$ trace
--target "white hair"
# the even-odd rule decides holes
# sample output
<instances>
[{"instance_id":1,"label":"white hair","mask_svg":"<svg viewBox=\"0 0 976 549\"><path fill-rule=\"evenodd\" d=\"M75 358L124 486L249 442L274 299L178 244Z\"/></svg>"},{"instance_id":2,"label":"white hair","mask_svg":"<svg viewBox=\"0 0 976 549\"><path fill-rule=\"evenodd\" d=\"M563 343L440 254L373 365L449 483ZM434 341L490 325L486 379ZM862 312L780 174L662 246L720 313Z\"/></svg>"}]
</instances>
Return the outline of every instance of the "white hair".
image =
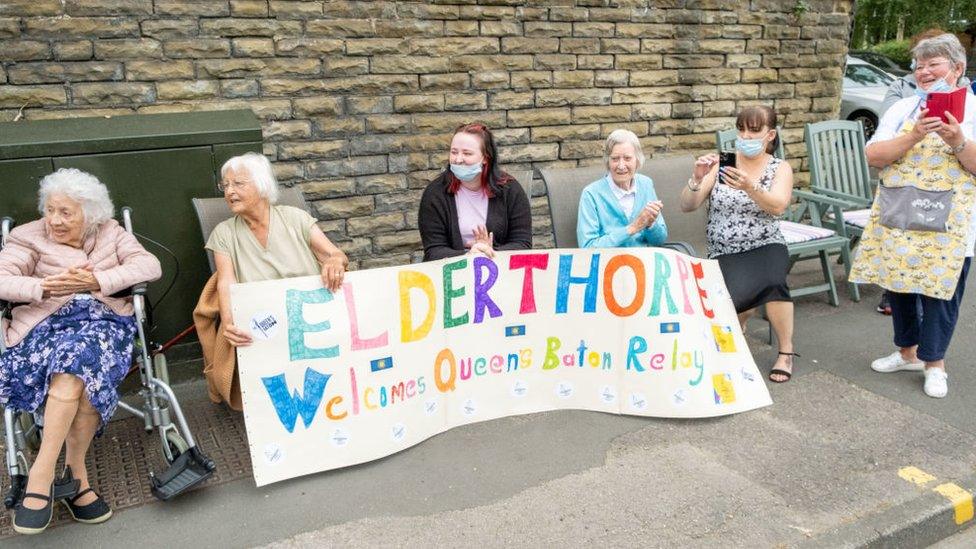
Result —
<instances>
[{"instance_id":1,"label":"white hair","mask_svg":"<svg viewBox=\"0 0 976 549\"><path fill-rule=\"evenodd\" d=\"M613 149L616 145L623 144L632 144L637 161L637 168L639 169L643 166L645 159L639 139L635 133L626 129L618 129L611 132L606 141L604 148L604 163L609 169L610 156Z\"/></svg>"},{"instance_id":2,"label":"white hair","mask_svg":"<svg viewBox=\"0 0 976 549\"><path fill-rule=\"evenodd\" d=\"M949 33L943 34L922 40L912 49L913 58L917 61L929 59L937 57L946 57L954 66L962 64L962 73L966 72L967 59L966 53L961 43L956 35Z\"/></svg>"},{"instance_id":3,"label":"white hair","mask_svg":"<svg viewBox=\"0 0 976 549\"><path fill-rule=\"evenodd\" d=\"M248 152L231 158L224 163L221 169L221 179L225 178L228 171L232 170L236 172L245 171L249 174L257 189L259 194L273 204L277 202L279 193L278 186L271 163L264 155L253 152Z\"/></svg>"},{"instance_id":4,"label":"white hair","mask_svg":"<svg viewBox=\"0 0 976 549\"><path fill-rule=\"evenodd\" d=\"M52 195L57 194L63 195L80 204L82 209L86 234L94 230L104 222L114 217L114 207L106 187L94 176L86 172L73 168L62 168L46 176L41 180L38 194L39 200L38 208L41 215L45 215L47 202Z\"/></svg>"}]
</instances>

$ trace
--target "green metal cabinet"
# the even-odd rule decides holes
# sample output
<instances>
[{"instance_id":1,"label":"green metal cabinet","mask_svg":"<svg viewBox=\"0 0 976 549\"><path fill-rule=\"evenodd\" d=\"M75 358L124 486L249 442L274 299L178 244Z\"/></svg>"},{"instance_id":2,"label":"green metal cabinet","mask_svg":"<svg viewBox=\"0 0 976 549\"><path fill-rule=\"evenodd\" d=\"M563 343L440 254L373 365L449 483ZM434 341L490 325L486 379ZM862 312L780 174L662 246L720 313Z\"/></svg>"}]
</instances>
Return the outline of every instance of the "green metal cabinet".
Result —
<instances>
[{"instance_id":1,"label":"green metal cabinet","mask_svg":"<svg viewBox=\"0 0 976 549\"><path fill-rule=\"evenodd\" d=\"M108 188L118 213L124 205L132 207L134 228L146 248L159 258L163 266L163 278L150 286L149 297L154 304L175 276L173 288L154 312L157 327L150 337L157 342L167 341L192 323L191 315L200 291L210 274L201 234L191 203L191 198L217 196L216 185L220 167L227 158L248 151L262 152L261 124L250 110L223 111L0 123L0 216L12 216L18 224L39 218L37 193L39 179L57 169L72 166L97 176ZM158 242L173 252L174 257L147 239Z\"/></svg>"}]
</instances>

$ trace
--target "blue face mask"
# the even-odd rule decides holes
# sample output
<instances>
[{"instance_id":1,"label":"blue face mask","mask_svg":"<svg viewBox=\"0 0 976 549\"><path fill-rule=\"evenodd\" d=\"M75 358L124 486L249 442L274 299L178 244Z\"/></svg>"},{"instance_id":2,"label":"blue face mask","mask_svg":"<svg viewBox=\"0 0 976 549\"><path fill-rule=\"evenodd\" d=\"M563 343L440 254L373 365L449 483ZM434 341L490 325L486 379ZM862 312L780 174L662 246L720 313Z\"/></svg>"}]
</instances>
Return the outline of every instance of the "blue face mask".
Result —
<instances>
[{"instance_id":1,"label":"blue face mask","mask_svg":"<svg viewBox=\"0 0 976 549\"><path fill-rule=\"evenodd\" d=\"M482 163L470 165L460 164L450 164L451 171L459 180L467 182L472 180L479 176L482 172Z\"/></svg>"},{"instance_id":2,"label":"blue face mask","mask_svg":"<svg viewBox=\"0 0 976 549\"><path fill-rule=\"evenodd\" d=\"M943 78L942 78L932 84L928 90L922 90L921 87L916 87L915 94L923 100L927 99L929 93L943 93L952 91L952 86Z\"/></svg>"},{"instance_id":3,"label":"blue face mask","mask_svg":"<svg viewBox=\"0 0 976 549\"><path fill-rule=\"evenodd\" d=\"M765 145L762 139L744 139L737 136L735 144L737 150L745 156L749 158L753 158L761 154L765 149Z\"/></svg>"}]
</instances>

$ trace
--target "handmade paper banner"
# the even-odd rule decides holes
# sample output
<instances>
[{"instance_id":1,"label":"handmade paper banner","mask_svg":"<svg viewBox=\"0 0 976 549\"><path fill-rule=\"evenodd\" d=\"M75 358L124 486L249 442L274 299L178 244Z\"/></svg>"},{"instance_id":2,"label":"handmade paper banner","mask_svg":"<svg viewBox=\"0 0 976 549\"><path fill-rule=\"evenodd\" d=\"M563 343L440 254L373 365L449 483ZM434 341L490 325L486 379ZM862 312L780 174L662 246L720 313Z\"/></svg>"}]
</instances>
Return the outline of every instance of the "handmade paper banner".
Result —
<instances>
[{"instance_id":1,"label":"handmade paper banner","mask_svg":"<svg viewBox=\"0 0 976 549\"><path fill-rule=\"evenodd\" d=\"M392 454L456 426L500 417L557 409L578 409L656 417L707 417L746 411L772 403L741 332L717 263L662 249L562 250L500 253L493 259L473 256L349 273L341 291L332 295L317 276L234 285L231 290L235 324L251 329L254 344L238 349L239 371L255 481L258 486L306 474L356 464Z\"/></svg>"}]
</instances>

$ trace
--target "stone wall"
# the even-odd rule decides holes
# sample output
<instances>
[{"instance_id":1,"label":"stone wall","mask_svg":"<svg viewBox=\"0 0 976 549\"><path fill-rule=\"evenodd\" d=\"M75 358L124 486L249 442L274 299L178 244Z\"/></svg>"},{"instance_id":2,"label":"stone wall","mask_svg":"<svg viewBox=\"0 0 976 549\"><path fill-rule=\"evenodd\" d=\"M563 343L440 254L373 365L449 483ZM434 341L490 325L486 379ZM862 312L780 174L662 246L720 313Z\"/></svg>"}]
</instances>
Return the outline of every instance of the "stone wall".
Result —
<instances>
[{"instance_id":1,"label":"stone wall","mask_svg":"<svg viewBox=\"0 0 976 549\"><path fill-rule=\"evenodd\" d=\"M0 121L250 107L263 121L265 148L284 184L299 184L314 204L324 230L363 268L418 259L417 204L422 188L445 163L450 131L460 123L480 119L496 130L502 161L514 169L576 166L599 161L602 139L614 128L627 127L641 136L647 152L711 149L715 130L730 127L737 108L756 101L773 105L783 117L788 155L796 168L803 169L802 125L836 116L850 17L850 0L632 0L438 0L430 2L91 0L0 0ZM552 245L544 189L537 179L533 201L538 246Z\"/></svg>"}]
</instances>

